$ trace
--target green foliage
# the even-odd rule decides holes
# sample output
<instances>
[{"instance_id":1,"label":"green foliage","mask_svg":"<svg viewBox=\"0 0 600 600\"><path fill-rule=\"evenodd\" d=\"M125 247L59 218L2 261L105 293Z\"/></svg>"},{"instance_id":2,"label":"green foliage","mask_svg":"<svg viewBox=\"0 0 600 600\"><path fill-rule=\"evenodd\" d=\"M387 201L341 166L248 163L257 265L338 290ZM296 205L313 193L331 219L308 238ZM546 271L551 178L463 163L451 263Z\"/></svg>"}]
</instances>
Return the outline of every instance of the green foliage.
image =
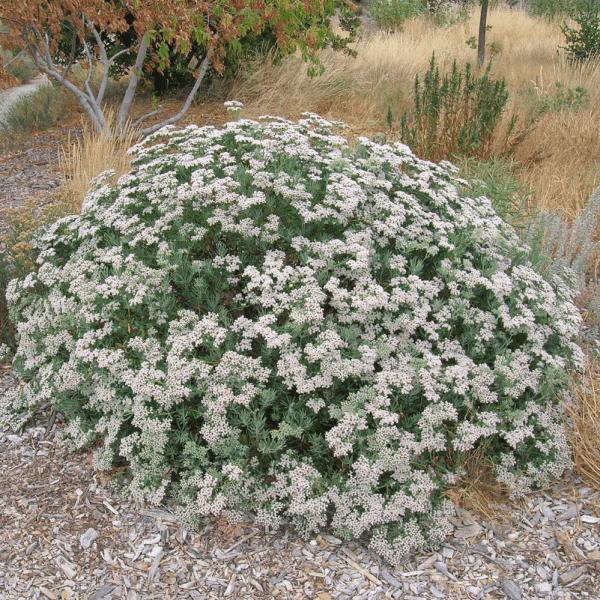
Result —
<instances>
[{"instance_id":1,"label":"green foliage","mask_svg":"<svg viewBox=\"0 0 600 600\"><path fill-rule=\"evenodd\" d=\"M563 18L571 13L571 12L579 0L531 0L529 6L533 15L543 17L550 19Z\"/></svg>"},{"instance_id":2,"label":"green foliage","mask_svg":"<svg viewBox=\"0 0 600 600\"><path fill-rule=\"evenodd\" d=\"M600 3L596 0L580 0L571 11L571 17L577 24L579 28L572 28L566 22L560 27L565 37L566 45L564 48L572 61L581 61L598 57L600 53Z\"/></svg>"},{"instance_id":3,"label":"green foliage","mask_svg":"<svg viewBox=\"0 0 600 600\"><path fill-rule=\"evenodd\" d=\"M577 111L588 105L590 97L588 90L585 87L567 88L559 82L555 82L554 86L549 90L537 95L535 99L537 110L541 113L552 112L559 113L564 110L572 110Z\"/></svg>"},{"instance_id":4,"label":"green foliage","mask_svg":"<svg viewBox=\"0 0 600 600\"><path fill-rule=\"evenodd\" d=\"M75 104L68 91L57 84L44 84L31 93L25 96L9 108L6 115L0 122L0 135L3 130L14 133L23 134L30 132L33 128L46 129L54 125L68 116L67 106Z\"/></svg>"},{"instance_id":5,"label":"green foliage","mask_svg":"<svg viewBox=\"0 0 600 600\"><path fill-rule=\"evenodd\" d=\"M401 139L419 156L436 161L458 155L481 158L490 157L492 143L509 97L505 79L497 80L490 77L491 62L482 75L478 75L468 62L462 72L454 61L451 72L441 77L433 55L423 81L416 75L414 89L414 107L402 115L400 122ZM506 137L515 133L516 118L512 118Z\"/></svg>"},{"instance_id":6,"label":"green foliage","mask_svg":"<svg viewBox=\"0 0 600 600\"><path fill-rule=\"evenodd\" d=\"M400 29L406 20L428 12L428 8L424 0L372 0L369 6L368 13L378 24L383 29L387 31L395 31Z\"/></svg>"},{"instance_id":7,"label":"green foliage","mask_svg":"<svg viewBox=\"0 0 600 600\"><path fill-rule=\"evenodd\" d=\"M499 215L519 231L527 228L536 213L530 200L533 191L524 188L517 175L520 168L518 164L511 161L493 159L486 161L480 161L471 157L465 157L457 163L463 175L468 183L467 188L469 193L476 197L483 195L490 199L495 209Z\"/></svg>"}]
</instances>

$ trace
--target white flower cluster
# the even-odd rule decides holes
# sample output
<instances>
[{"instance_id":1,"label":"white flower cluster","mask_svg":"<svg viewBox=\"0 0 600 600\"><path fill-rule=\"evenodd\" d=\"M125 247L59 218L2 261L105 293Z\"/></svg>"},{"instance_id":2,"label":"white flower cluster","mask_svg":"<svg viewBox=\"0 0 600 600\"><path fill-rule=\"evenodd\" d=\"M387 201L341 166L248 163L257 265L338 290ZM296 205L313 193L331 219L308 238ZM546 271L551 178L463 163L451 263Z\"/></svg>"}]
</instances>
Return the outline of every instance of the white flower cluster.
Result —
<instances>
[{"instance_id":1,"label":"white flower cluster","mask_svg":"<svg viewBox=\"0 0 600 600\"><path fill-rule=\"evenodd\" d=\"M105 469L119 459L129 462L135 496L158 503L173 485L188 520L225 510L237 515L254 509L260 521L274 525L289 519L307 534L331 525L338 534L348 538L371 532L371 546L396 565L409 552L439 543L448 532L451 507L443 498L443 490L453 478L445 459L448 450L467 452L484 443L501 479L518 491L560 473L569 463L569 451L560 424L557 393L567 389L566 368L580 364L583 357L576 340L581 320L567 285L551 285L526 265L517 235L494 211L488 198L467 198L451 164L436 165L418 159L402 144L380 145L361 137L355 150L332 130L338 125L308 113L297 124L278 118L238 121L222 127L166 127L132 149L134 169L112 187L101 177L86 197L82 214L60 220L39 237L38 272L11 284L7 295L20 342L13 364L26 383L0 401L0 421L22 422L39 401L50 401L72 421L68 430L78 447L97 436L105 441L95 457L95 467Z\"/></svg>"}]
</instances>

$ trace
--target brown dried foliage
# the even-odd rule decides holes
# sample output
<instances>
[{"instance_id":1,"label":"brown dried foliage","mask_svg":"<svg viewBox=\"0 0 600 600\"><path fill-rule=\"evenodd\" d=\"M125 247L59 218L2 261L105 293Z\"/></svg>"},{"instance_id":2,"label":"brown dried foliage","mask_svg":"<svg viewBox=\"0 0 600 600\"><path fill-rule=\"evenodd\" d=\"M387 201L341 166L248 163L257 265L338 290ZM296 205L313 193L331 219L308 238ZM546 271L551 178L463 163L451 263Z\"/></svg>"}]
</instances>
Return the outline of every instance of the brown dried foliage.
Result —
<instances>
[{"instance_id":1,"label":"brown dried foliage","mask_svg":"<svg viewBox=\"0 0 600 600\"><path fill-rule=\"evenodd\" d=\"M0 63L0 91L14 86L18 85L18 80L4 69Z\"/></svg>"}]
</instances>

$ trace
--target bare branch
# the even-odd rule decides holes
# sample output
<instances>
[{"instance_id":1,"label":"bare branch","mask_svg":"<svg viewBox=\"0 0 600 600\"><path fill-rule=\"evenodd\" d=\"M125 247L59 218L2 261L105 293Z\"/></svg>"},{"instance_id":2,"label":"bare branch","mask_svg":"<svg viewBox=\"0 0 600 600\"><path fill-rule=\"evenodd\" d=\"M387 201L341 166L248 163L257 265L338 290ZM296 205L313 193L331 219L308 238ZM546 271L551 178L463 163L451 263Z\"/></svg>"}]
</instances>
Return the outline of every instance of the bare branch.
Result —
<instances>
[{"instance_id":1,"label":"bare branch","mask_svg":"<svg viewBox=\"0 0 600 600\"><path fill-rule=\"evenodd\" d=\"M86 94L68 80L63 78L61 73L54 69L44 65L39 59L45 60L39 48L28 41L26 37L26 31L23 35L24 43L38 70L43 73L52 78L76 95L80 104L98 131L102 130L103 126L98 119Z\"/></svg>"},{"instance_id":2,"label":"bare branch","mask_svg":"<svg viewBox=\"0 0 600 600\"><path fill-rule=\"evenodd\" d=\"M157 109L143 116L138 119L131 125L130 129L135 129L144 121L163 112L162 109Z\"/></svg>"},{"instance_id":3,"label":"bare branch","mask_svg":"<svg viewBox=\"0 0 600 600\"><path fill-rule=\"evenodd\" d=\"M19 58L25 53L26 53L26 49L23 49L7 63L1 66L4 68L8 67L11 64Z\"/></svg>"},{"instance_id":4,"label":"bare branch","mask_svg":"<svg viewBox=\"0 0 600 600\"><path fill-rule=\"evenodd\" d=\"M124 54L131 52L132 51L128 48L125 49L118 52L109 59L108 63L109 65L113 63L118 57Z\"/></svg>"},{"instance_id":5,"label":"bare branch","mask_svg":"<svg viewBox=\"0 0 600 600\"><path fill-rule=\"evenodd\" d=\"M96 102L101 106L107 85L108 81L110 60L109 61L105 46L97 30L92 21L88 18L87 20L88 26L92 32L99 50L103 69L102 77L97 96L96 97Z\"/></svg>"},{"instance_id":6,"label":"bare branch","mask_svg":"<svg viewBox=\"0 0 600 600\"><path fill-rule=\"evenodd\" d=\"M50 69L54 69L54 64L50 55L49 50L49 45L46 40L46 39L34 24L31 28L34 32L43 48L45 57L44 59L46 63Z\"/></svg>"},{"instance_id":7,"label":"bare branch","mask_svg":"<svg viewBox=\"0 0 600 600\"><path fill-rule=\"evenodd\" d=\"M67 79L66 78L71 68L74 61L75 56L77 36L73 30L71 41L71 47L68 61L66 66L63 72L63 79Z\"/></svg>"},{"instance_id":8,"label":"bare branch","mask_svg":"<svg viewBox=\"0 0 600 600\"><path fill-rule=\"evenodd\" d=\"M146 35L143 35L140 42L136 59L127 89L120 107L116 123L117 131L120 132L124 130L126 122L140 77L140 73L142 69L148 48L148 44Z\"/></svg>"},{"instance_id":9,"label":"bare branch","mask_svg":"<svg viewBox=\"0 0 600 600\"><path fill-rule=\"evenodd\" d=\"M90 82L93 71L93 58L88 45L84 38L83 42L84 50L88 60L88 75L84 84L86 89L89 102L98 120L101 124L103 128L106 122L100 105L91 87Z\"/></svg>"},{"instance_id":10,"label":"bare branch","mask_svg":"<svg viewBox=\"0 0 600 600\"><path fill-rule=\"evenodd\" d=\"M212 51L209 50L202 62L200 70L197 79L184 104L180 112L173 116L159 123L147 128L143 129L140 133L145 136L150 134L165 126L179 121L187 112L201 84L210 63L212 56Z\"/></svg>"}]
</instances>

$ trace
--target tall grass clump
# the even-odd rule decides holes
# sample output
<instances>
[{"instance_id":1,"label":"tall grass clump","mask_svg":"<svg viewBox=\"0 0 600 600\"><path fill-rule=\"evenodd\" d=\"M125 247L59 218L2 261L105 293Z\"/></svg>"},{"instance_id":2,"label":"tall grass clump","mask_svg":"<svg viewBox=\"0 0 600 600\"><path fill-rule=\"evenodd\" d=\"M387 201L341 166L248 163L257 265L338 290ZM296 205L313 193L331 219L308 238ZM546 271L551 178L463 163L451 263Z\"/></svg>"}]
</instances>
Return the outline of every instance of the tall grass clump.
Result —
<instances>
[{"instance_id":1,"label":"tall grass clump","mask_svg":"<svg viewBox=\"0 0 600 600\"><path fill-rule=\"evenodd\" d=\"M590 360L589 365L583 377L579 378L577 387L576 402L568 404L568 411L573 423L570 439L573 450L574 462L578 472L582 474L590 484L600 491L600 381L598 369L598 356Z\"/></svg>"},{"instance_id":2,"label":"tall grass clump","mask_svg":"<svg viewBox=\"0 0 600 600\"><path fill-rule=\"evenodd\" d=\"M469 195L449 162L439 165L418 159L404 144L380 145L363 137L353 146L337 132L342 126L309 113L296 123L275 117L229 123L224 127L165 128L134 148L132 171L113 183L100 175L86 196L81 213L61 219L36 238L37 271L8 285L7 298L19 341L13 365L24 384L0 399L0 422L19 428L41 402L49 402L69 420L68 434L77 448L96 440L95 468L129 467L129 488L137 499L160 503L168 492L178 501L181 520L192 527L204 516L225 513L233 519L255 510L257 521L274 527L288 520L305 536L329 527L344 539L368 536L370 547L397 566L412 551L438 545L449 532L452 507L443 494L456 479L461 457L478 450L493 466L496 477L517 495L562 473L570 463L559 398L570 392L567 369L580 367L584 356L576 341L582 317L572 302L574 291L566 282L544 280L533 268L515 230L496 214L488 198Z\"/></svg>"},{"instance_id":3,"label":"tall grass clump","mask_svg":"<svg viewBox=\"0 0 600 600\"><path fill-rule=\"evenodd\" d=\"M69 137L67 144L68 149L59 155L59 165L64 175L64 183L61 189L61 194L70 202L73 212L79 212L86 193L89 189L91 181L103 172L110 171L115 180L129 171L131 160L128 150L137 140L137 134L133 129L127 128L124 134L120 136L111 135L112 125L115 121L115 114L107 110L107 126L99 133L85 120L83 124L82 134L73 140Z\"/></svg>"}]
</instances>

